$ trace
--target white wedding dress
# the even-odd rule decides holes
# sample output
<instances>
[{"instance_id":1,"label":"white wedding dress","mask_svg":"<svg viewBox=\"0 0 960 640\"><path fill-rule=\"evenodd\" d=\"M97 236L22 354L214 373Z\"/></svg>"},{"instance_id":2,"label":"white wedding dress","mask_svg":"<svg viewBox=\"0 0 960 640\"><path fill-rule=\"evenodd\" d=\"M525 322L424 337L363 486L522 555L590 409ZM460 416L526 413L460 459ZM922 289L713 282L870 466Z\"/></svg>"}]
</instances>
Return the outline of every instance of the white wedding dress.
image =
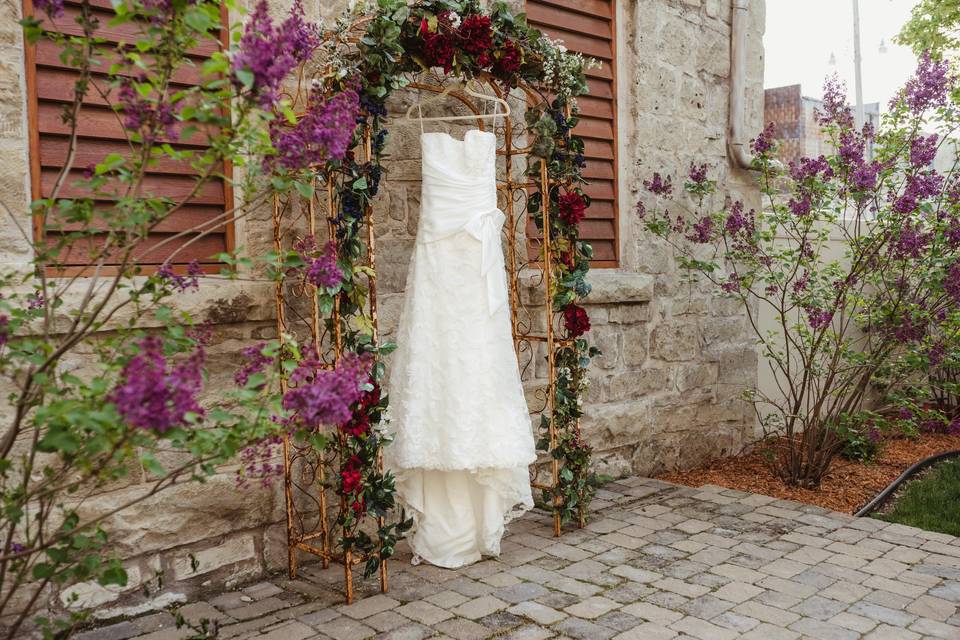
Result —
<instances>
[{"instance_id":1,"label":"white wedding dress","mask_svg":"<svg viewBox=\"0 0 960 640\"><path fill-rule=\"evenodd\" d=\"M445 133L428 132L421 135L423 172L419 229L407 279L406 294L391 369L388 429L395 441L384 449L385 465L396 475L398 496L416 521L410 544L415 555L437 566L456 568L476 561L485 555L498 555L504 526L511 517L533 507L528 471L536 456L530 420L513 347L504 260L500 237L505 215L497 208L495 173L495 134L472 129L460 141Z\"/></svg>"}]
</instances>

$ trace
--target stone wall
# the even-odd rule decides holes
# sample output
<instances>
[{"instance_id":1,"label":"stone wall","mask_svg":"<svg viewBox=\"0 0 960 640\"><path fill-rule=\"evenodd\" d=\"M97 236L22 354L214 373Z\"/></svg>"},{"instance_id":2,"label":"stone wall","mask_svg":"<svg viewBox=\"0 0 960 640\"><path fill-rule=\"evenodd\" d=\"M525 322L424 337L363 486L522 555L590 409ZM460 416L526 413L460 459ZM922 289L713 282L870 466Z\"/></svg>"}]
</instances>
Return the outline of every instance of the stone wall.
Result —
<instances>
[{"instance_id":1,"label":"stone wall","mask_svg":"<svg viewBox=\"0 0 960 640\"><path fill-rule=\"evenodd\" d=\"M643 232L632 211L642 179L655 171L672 174L678 184L692 161L711 163L713 173L750 207L759 207L759 195L748 173L731 168L726 152L729 79L730 0L620 0L618 8L619 159L621 267L594 271L588 307L593 324L592 340L604 351L593 366L583 432L597 451L598 470L614 475L645 474L695 464L708 457L736 452L753 433L753 417L739 395L756 381L756 358L742 315L733 303L715 296L711 289L684 285L667 246ZM280 488L235 490L231 467L204 485L183 484L114 517L109 523L119 553L129 560L130 585L122 592L85 584L73 588L87 604L100 606L99 617L111 617L186 599L198 591L230 584L286 565L283 501ZM393 159L375 214L378 240L382 327L387 337L395 330L419 209L419 147L414 126L398 123L391 128L389 151ZM253 280L236 282L205 282L199 293L184 297L183 304L198 318L215 322L209 394L229 384L239 346L272 335L272 285ZM28 185L22 42L16 22L18 2L0 6L0 198L14 210L25 211ZM747 131L760 130L764 1L753 0L750 18ZM255 254L270 243L269 212L263 210L237 224L237 243ZM28 263L31 249L6 218L0 219L0 264L6 267ZM145 489L146 472L100 496L90 509L109 507ZM333 17L346 1L305 2L312 16ZM278 14L287 3L274 0ZM155 577L164 576L162 589Z\"/></svg>"}]
</instances>

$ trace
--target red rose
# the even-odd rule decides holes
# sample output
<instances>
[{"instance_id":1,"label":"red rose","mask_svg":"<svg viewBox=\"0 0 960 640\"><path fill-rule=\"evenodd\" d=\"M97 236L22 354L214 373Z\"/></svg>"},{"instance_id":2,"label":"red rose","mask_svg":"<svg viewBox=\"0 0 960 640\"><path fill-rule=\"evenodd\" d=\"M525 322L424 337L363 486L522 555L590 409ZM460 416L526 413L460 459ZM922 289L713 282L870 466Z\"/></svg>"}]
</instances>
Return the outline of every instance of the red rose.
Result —
<instances>
[{"instance_id":1,"label":"red rose","mask_svg":"<svg viewBox=\"0 0 960 640\"><path fill-rule=\"evenodd\" d=\"M431 67L442 67L446 73L449 73L452 67L455 52L453 44L450 37L446 35L438 33L426 33L424 36L424 54L427 61Z\"/></svg>"},{"instance_id":2,"label":"red rose","mask_svg":"<svg viewBox=\"0 0 960 640\"><path fill-rule=\"evenodd\" d=\"M589 317L585 309L573 303L569 303L564 310L564 324L569 336L575 338L580 336L589 331L591 326Z\"/></svg>"},{"instance_id":3,"label":"red rose","mask_svg":"<svg viewBox=\"0 0 960 640\"><path fill-rule=\"evenodd\" d=\"M559 196L558 201L558 211L560 219L569 225L574 226L578 224L585 217L586 203L583 197L579 194L575 192L570 192Z\"/></svg>"},{"instance_id":4,"label":"red rose","mask_svg":"<svg viewBox=\"0 0 960 640\"><path fill-rule=\"evenodd\" d=\"M521 63L521 51L513 41L506 39L500 51L500 54L495 63L494 68L495 73L500 77L507 80L519 70Z\"/></svg>"},{"instance_id":5,"label":"red rose","mask_svg":"<svg viewBox=\"0 0 960 640\"><path fill-rule=\"evenodd\" d=\"M366 513L365 499L361 497L353 502L351 506L352 509L357 516L361 516Z\"/></svg>"},{"instance_id":6,"label":"red rose","mask_svg":"<svg viewBox=\"0 0 960 640\"><path fill-rule=\"evenodd\" d=\"M458 30L458 34L462 41L462 49L469 54L477 56L488 52L493 47L493 34L491 26L491 20L489 16L471 15L464 18ZM487 57L489 61L489 53Z\"/></svg>"},{"instance_id":7,"label":"red rose","mask_svg":"<svg viewBox=\"0 0 960 640\"><path fill-rule=\"evenodd\" d=\"M362 475L360 470L347 468L341 471L342 489L343 494L348 495L356 492L361 485Z\"/></svg>"},{"instance_id":8,"label":"red rose","mask_svg":"<svg viewBox=\"0 0 960 640\"><path fill-rule=\"evenodd\" d=\"M364 413L355 416L353 419L342 426L343 432L354 437L359 437L368 433L370 429L370 420L369 416Z\"/></svg>"}]
</instances>

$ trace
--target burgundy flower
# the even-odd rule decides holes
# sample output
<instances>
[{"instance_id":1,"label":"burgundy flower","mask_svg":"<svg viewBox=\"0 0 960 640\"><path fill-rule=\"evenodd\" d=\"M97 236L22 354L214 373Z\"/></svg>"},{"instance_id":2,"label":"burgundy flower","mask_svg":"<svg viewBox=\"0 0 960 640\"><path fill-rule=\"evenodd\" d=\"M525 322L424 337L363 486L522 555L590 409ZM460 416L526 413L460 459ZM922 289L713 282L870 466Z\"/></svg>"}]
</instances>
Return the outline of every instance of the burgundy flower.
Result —
<instances>
[{"instance_id":1,"label":"burgundy flower","mask_svg":"<svg viewBox=\"0 0 960 640\"><path fill-rule=\"evenodd\" d=\"M573 226L577 225L585 217L586 207L586 203L583 197L574 191L558 196L558 216L567 224Z\"/></svg>"},{"instance_id":2,"label":"burgundy flower","mask_svg":"<svg viewBox=\"0 0 960 640\"><path fill-rule=\"evenodd\" d=\"M727 293L734 293L740 290L740 278L734 273L730 273L727 280L720 285L721 290Z\"/></svg>"},{"instance_id":3,"label":"burgundy flower","mask_svg":"<svg viewBox=\"0 0 960 640\"><path fill-rule=\"evenodd\" d=\"M0 347L2 347L8 343L9 339L9 317L4 314L0 314Z\"/></svg>"},{"instance_id":4,"label":"burgundy flower","mask_svg":"<svg viewBox=\"0 0 960 640\"><path fill-rule=\"evenodd\" d=\"M463 18L457 33L461 41L461 48L467 53L475 56L489 52L493 45L493 34L490 17L483 15L470 15Z\"/></svg>"},{"instance_id":5,"label":"burgundy flower","mask_svg":"<svg viewBox=\"0 0 960 640\"><path fill-rule=\"evenodd\" d=\"M589 316L584 308L574 303L570 303L564 309L564 324L569 336L575 338L580 336L589 331L591 326Z\"/></svg>"},{"instance_id":6,"label":"burgundy flower","mask_svg":"<svg viewBox=\"0 0 960 640\"><path fill-rule=\"evenodd\" d=\"M176 365L169 364L164 356L162 339L155 337L146 337L139 344L140 352L129 360L122 370L120 381L110 394L109 399L126 422L137 428L151 430L161 433L178 426L185 426L188 413L200 414L204 412L196 397L203 385L202 374L204 351L199 345L186 361Z\"/></svg>"},{"instance_id":7,"label":"burgundy flower","mask_svg":"<svg viewBox=\"0 0 960 640\"><path fill-rule=\"evenodd\" d=\"M947 294L951 296L955 301L960 302L960 260L951 265L947 271L944 281L944 288Z\"/></svg>"},{"instance_id":8,"label":"burgundy flower","mask_svg":"<svg viewBox=\"0 0 960 640\"><path fill-rule=\"evenodd\" d=\"M494 64L494 71L501 79L509 79L519 70L522 60L522 55L518 46L511 39L506 39L501 48L498 56Z\"/></svg>"},{"instance_id":9,"label":"burgundy flower","mask_svg":"<svg viewBox=\"0 0 960 640\"><path fill-rule=\"evenodd\" d=\"M423 50L426 59L430 67L442 67L447 74L451 71L455 53L454 45L451 37L445 34L439 33L431 33L427 32L423 34Z\"/></svg>"},{"instance_id":10,"label":"burgundy flower","mask_svg":"<svg viewBox=\"0 0 960 640\"><path fill-rule=\"evenodd\" d=\"M203 272L198 260L194 259L188 264L186 275L180 275L174 272L173 267L169 262L165 262L157 269L157 276L166 284L177 291L182 293L188 290L199 290L199 278Z\"/></svg>"},{"instance_id":11,"label":"burgundy flower","mask_svg":"<svg viewBox=\"0 0 960 640\"><path fill-rule=\"evenodd\" d=\"M346 468L341 471L341 490L343 494L347 495L355 493L362 485L362 473L359 469L351 468Z\"/></svg>"}]
</instances>

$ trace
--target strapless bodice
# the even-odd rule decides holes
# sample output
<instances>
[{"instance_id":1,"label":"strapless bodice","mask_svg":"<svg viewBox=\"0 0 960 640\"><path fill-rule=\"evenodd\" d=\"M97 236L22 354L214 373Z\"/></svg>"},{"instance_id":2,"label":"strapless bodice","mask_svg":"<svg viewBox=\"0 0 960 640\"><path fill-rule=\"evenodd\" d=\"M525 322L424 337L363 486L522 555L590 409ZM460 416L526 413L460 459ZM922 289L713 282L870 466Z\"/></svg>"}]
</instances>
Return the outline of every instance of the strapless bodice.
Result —
<instances>
[{"instance_id":1,"label":"strapless bodice","mask_svg":"<svg viewBox=\"0 0 960 640\"><path fill-rule=\"evenodd\" d=\"M497 207L495 164L496 136L492 133L474 129L467 131L462 141L442 132L422 133L421 140L423 157L420 220L418 242L437 242L461 232L467 232L482 244L482 260L478 267L487 280L488 297L491 315L506 301L506 293L496 269L503 270L504 264L500 235L505 216Z\"/></svg>"}]
</instances>

